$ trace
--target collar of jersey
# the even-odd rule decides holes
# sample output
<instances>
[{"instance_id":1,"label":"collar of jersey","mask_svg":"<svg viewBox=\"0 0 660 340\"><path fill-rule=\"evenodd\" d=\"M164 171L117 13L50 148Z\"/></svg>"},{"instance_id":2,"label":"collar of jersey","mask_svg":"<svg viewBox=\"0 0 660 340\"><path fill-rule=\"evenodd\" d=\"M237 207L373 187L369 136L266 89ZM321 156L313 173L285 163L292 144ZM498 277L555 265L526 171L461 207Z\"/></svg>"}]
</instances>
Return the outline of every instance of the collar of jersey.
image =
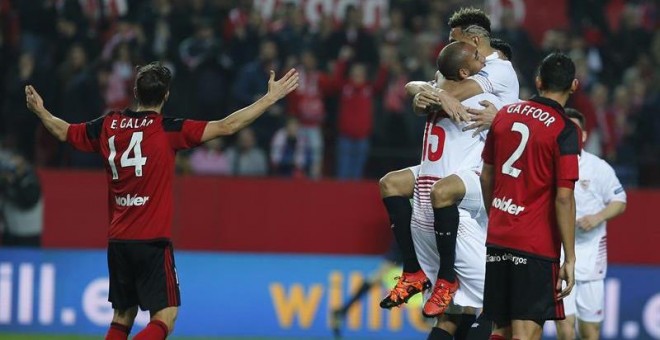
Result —
<instances>
[{"instance_id":1,"label":"collar of jersey","mask_svg":"<svg viewBox=\"0 0 660 340\"><path fill-rule=\"evenodd\" d=\"M139 117L143 117L152 114L158 114L157 112L153 111L134 111L128 108L124 110L123 114L130 117L134 117L138 118Z\"/></svg>"},{"instance_id":2,"label":"collar of jersey","mask_svg":"<svg viewBox=\"0 0 660 340\"><path fill-rule=\"evenodd\" d=\"M490 61L498 59L500 59L499 56L500 55L496 52L491 53L493 54L487 56L485 59L486 61Z\"/></svg>"},{"instance_id":3,"label":"collar of jersey","mask_svg":"<svg viewBox=\"0 0 660 340\"><path fill-rule=\"evenodd\" d=\"M539 103L546 106L549 106L561 113L564 114L564 108L557 102L551 99L543 97L538 96L534 96L528 100Z\"/></svg>"}]
</instances>

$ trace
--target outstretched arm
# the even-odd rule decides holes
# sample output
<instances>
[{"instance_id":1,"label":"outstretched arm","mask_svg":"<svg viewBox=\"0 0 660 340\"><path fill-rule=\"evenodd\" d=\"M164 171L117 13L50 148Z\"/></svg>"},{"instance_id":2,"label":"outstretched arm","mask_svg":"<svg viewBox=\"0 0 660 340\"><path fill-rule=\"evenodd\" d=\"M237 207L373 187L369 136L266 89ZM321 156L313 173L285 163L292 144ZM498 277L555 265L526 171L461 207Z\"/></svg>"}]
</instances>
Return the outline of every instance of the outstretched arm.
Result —
<instances>
[{"instance_id":1,"label":"outstretched arm","mask_svg":"<svg viewBox=\"0 0 660 340\"><path fill-rule=\"evenodd\" d=\"M60 141L66 141L67 133L70 124L63 120L51 114L44 106L43 99L31 85L27 85L25 88L26 100L26 104L28 109L37 115L37 116L42 122L48 131Z\"/></svg>"},{"instance_id":2,"label":"outstretched arm","mask_svg":"<svg viewBox=\"0 0 660 340\"><path fill-rule=\"evenodd\" d=\"M223 119L209 122L206 126L203 133L201 141L204 142L219 137L233 134L252 123L256 119L260 116L271 106L298 87L298 74L295 69L291 69L288 73L279 80L275 81L275 75L274 71L270 70L270 78L268 82L268 93L252 104L231 114Z\"/></svg>"}]
</instances>

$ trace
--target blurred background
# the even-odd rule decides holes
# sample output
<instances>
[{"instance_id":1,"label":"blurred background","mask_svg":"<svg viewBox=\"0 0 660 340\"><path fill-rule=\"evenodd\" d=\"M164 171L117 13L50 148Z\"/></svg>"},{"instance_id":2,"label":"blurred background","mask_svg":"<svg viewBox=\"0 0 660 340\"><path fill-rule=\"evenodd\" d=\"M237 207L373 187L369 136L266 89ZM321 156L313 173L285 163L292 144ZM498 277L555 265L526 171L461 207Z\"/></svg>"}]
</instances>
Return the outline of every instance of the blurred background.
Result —
<instances>
[{"instance_id":1,"label":"blurred background","mask_svg":"<svg viewBox=\"0 0 660 340\"><path fill-rule=\"evenodd\" d=\"M612 265L608 285L604 338L660 338L660 227L653 212L660 204L660 153L660 58L659 1L591 0L144 0L0 0L0 194L3 234L0 251L0 333L103 334L111 314L105 301L107 197L102 158L78 152L52 138L25 107L24 86L31 83L43 95L47 108L68 122L82 122L131 105L135 67L157 59L165 63L175 75L164 115L205 120L220 119L265 94L268 69L282 74L293 66L301 73L301 87L236 136L213 141L176 157L174 242L177 249L184 306L175 336L265 336L309 338L330 337L329 315L377 266L391 239L387 218L379 198L376 180L388 172L418 163L424 119L414 116L403 86L407 81L433 79L436 55L448 41L448 17L462 5L483 8L491 17L493 34L511 44L523 100L535 94L533 78L536 65L549 51L562 50L574 58L581 87L568 104L586 115L590 136L585 149L609 161L629 194L628 211L610 224L609 248ZM353 314L345 326L348 338L423 338L427 325L417 311L381 312L377 307L380 287ZM226 276L238 270L246 271L247 285L236 289ZM13 249L9 246L42 246L44 250Z\"/></svg>"}]
</instances>

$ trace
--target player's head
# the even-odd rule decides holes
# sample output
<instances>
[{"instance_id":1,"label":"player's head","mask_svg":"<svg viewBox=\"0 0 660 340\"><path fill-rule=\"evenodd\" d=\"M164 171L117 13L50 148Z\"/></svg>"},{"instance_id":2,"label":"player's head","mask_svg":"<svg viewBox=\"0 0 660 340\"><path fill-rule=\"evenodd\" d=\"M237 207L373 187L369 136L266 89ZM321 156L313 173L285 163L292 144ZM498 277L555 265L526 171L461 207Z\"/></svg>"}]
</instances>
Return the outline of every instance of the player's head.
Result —
<instances>
[{"instance_id":1,"label":"player's head","mask_svg":"<svg viewBox=\"0 0 660 340\"><path fill-rule=\"evenodd\" d=\"M565 108L565 112L568 117L572 121L579 126L582 132L582 143L586 142L587 136L587 132L585 128L586 126L586 119L582 113L575 109L571 108Z\"/></svg>"},{"instance_id":2,"label":"player's head","mask_svg":"<svg viewBox=\"0 0 660 340\"><path fill-rule=\"evenodd\" d=\"M491 47L499 51L501 56L503 60L504 59L511 61L513 60L513 54L511 46L509 44L502 40L497 38L491 38L490 43Z\"/></svg>"},{"instance_id":3,"label":"player's head","mask_svg":"<svg viewBox=\"0 0 660 340\"><path fill-rule=\"evenodd\" d=\"M138 67L137 74L135 82L134 93L137 100L138 104L144 107L153 107L162 106L169 96L169 90L171 78L171 74L170 70L159 62L151 62L153 63Z\"/></svg>"},{"instance_id":4,"label":"player's head","mask_svg":"<svg viewBox=\"0 0 660 340\"><path fill-rule=\"evenodd\" d=\"M536 79L536 86L539 92L566 93L572 93L577 89L578 81L575 77L575 65L569 56L559 52L554 52L545 57L539 66Z\"/></svg>"},{"instance_id":5,"label":"player's head","mask_svg":"<svg viewBox=\"0 0 660 340\"><path fill-rule=\"evenodd\" d=\"M479 72L484 67L485 63L484 57L480 55L476 47L464 42L456 41L444 47L439 54L437 60L438 71L443 75L445 79L457 81L464 79Z\"/></svg>"},{"instance_id":6,"label":"player's head","mask_svg":"<svg viewBox=\"0 0 660 340\"><path fill-rule=\"evenodd\" d=\"M450 18L448 23L450 27L450 41L464 40L463 34L464 35L466 29L471 26L477 26L482 28L487 34L489 36L491 32L491 25L490 20L483 10L472 7L462 8L455 12Z\"/></svg>"}]
</instances>

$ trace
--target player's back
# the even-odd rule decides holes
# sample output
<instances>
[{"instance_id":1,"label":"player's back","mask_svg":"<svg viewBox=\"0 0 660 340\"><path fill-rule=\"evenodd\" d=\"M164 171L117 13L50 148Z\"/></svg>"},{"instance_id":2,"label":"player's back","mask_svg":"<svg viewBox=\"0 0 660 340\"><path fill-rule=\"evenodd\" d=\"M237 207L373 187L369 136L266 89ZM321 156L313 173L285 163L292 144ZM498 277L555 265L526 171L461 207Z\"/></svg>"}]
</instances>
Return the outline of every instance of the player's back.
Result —
<instances>
[{"instance_id":1,"label":"player's back","mask_svg":"<svg viewBox=\"0 0 660 340\"><path fill-rule=\"evenodd\" d=\"M105 161L109 193L109 214L110 220L109 239L114 240L149 240L170 238L173 200L172 185L174 173L175 150L191 147L199 144L206 122L197 122L165 117L156 112L150 111L135 112L130 110L111 112L93 121L83 124L72 124L68 133L68 139L76 147L85 151L94 151L100 153Z\"/></svg>"},{"instance_id":2,"label":"player's back","mask_svg":"<svg viewBox=\"0 0 660 340\"><path fill-rule=\"evenodd\" d=\"M579 132L576 126L564 115L562 106L549 99L538 97L528 101L505 106L496 116L487 139L484 154L484 161L494 167L494 186L489 218L489 227L488 244L518 250L552 259L559 258L559 234L557 229L554 202L557 187L566 179L577 180L577 171L573 174L570 169L577 169L577 156L579 152ZM574 167L563 164L573 162Z\"/></svg>"}]
</instances>

